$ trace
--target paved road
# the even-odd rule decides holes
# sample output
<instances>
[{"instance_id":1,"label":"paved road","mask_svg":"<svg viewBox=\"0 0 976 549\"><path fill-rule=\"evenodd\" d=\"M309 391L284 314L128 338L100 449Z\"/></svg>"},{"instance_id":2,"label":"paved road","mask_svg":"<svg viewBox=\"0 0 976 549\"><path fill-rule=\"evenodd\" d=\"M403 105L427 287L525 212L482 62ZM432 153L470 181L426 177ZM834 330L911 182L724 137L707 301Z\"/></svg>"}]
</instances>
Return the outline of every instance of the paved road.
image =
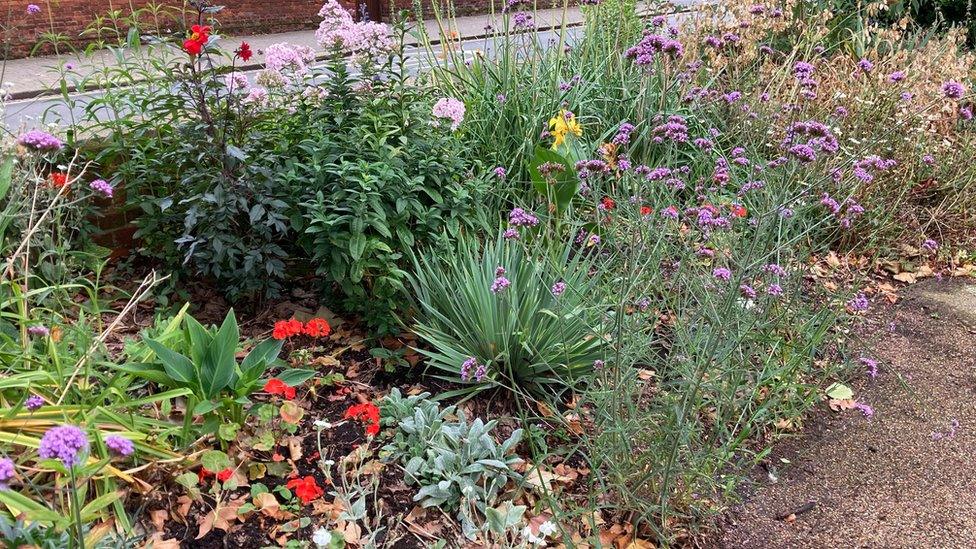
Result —
<instances>
[{"instance_id":1,"label":"paved road","mask_svg":"<svg viewBox=\"0 0 976 549\"><path fill-rule=\"evenodd\" d=\"M105 94L102 90L89 92L75 93L70 95L72 101L70 105L59 96L48 96L7 102L3 111L3 121L9 130L17 133L22 130L53 123L66 126L82 119L86 116L85 107L95 99ZM434 46L434 60L424 49L417 47L409 47L405 50L407 70L413 75L430 68L432 62L445 63L437 57L442 51L440 46ZM471 59L478 50L490 56L495 51L493 38L472 38L461 41L461 47L465 59ZM535 36L540 44L558 43L560 29L540 30ZM566 29L567 41L575 40L581 33L581 27L571 27ZM98 113L100 121L112 116L106 109ZM251 79L256 75L257 71L246 72Z\"/></svg>"}]
</instances>

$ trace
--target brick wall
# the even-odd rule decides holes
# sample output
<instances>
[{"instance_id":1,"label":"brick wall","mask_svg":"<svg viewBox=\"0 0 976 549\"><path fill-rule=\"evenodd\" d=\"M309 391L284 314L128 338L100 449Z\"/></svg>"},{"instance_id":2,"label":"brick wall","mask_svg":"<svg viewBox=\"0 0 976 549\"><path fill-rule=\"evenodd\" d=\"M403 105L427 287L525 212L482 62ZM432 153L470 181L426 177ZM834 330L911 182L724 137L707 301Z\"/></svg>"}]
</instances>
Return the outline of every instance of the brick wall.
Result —
<instances>
[{"instance_id":1,"label":"brick wall","mask_svg":"<svg viewBox=\"0 0 976 549\"><path fill-rule=\"evenodd\" d=\"M124 35L132 16L133 9L142 10L141 24L152 34L178 31L186 22L195 23L196 12L184 12L184 2L180 0L0 0L0 55L14 58L28 56L45 34L52 32L61 35L76 47L93 41L97 35L83 31L98 19L106 29L119 28ZM225 6L217 16L222 32L229 34L261 34L313 28L317 27L319 20L317 16L323 0L219 0L212 3ZM353 9L359 1L374 18L380 13L387 19L390 11L390 0L343 0L339 1ZM492 0L455 0L458 14L468 14L488 11ZM412 0L394 0L397 9L412 9ZM114 44L117 40L115 30L104 30L104 40ZM37 4L41 9L40 13L31 15L27 13L27 4ZM442 0L423 0L426 13L430 13L430 1L437 1L442 7L446 3ZM51 53L51 48L47 47L34 53ZM112 17L107 14L114 11L116 15Z\"/></svg>"}]
</instances>

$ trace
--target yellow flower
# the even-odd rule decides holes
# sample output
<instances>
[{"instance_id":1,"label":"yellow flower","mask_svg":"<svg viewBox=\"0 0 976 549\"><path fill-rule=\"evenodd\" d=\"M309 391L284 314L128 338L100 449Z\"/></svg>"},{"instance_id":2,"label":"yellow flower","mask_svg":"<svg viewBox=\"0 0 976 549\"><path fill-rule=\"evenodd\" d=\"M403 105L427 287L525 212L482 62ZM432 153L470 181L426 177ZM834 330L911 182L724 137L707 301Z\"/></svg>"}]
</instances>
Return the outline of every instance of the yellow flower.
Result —
<instances>
[{"instance_id":1,"label":"yellow flower","mask_svg":"<svg viewBox=\"0 0 976 549\"><path fill-rule=\"evenodd\" d=\"M582 127L576 120L574 115L568 111L563 109L559 111L558 115L550 119L549 124L554 141L551 149L556 150L560 145L564 143L567 134L572 133L578 137L582 137Z\"/></svg>"}]
</instances>

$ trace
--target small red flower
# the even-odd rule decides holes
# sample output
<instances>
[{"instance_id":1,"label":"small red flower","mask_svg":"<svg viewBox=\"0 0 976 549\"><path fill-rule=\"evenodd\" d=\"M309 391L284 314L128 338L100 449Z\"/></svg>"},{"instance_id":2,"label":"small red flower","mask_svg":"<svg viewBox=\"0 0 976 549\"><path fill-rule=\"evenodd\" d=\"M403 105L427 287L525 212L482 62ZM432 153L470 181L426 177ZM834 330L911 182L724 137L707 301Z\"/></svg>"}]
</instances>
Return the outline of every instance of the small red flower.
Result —
<instances>
[{"instance_id":1,"label":"small red flower","mask_svg":"<svg viewBox=\"0 0 976 549\"><path fill-rule=\"evenodd\" d=\"M68 184L68 178L67 174L58 172L52 172L49 177L51 186L55 188L59 188L63 187Z\"/></svg>"},{"instance_id":2,"label":"small red flower","mask_svg":"<svg viewBox=\"0 0 976 549\"><path fill-rule=\"evenodd\" d=\"M737 204L730 205L731 215L739 218L743 218L747 216L747 210L744 206Z\"/></svg>"},{"instance_id":3,"label":"small red flower","mask_svg":"<svg viewBox=\"0 0 976 549\"><path fill-rule=\"evenodd\" d=\"M230 468L226 468L216 474L217 480L221 482L225 482L230 479L233 475L234 471Z\"/></svg>"},{"instance_id":4,"label":"small red flower","mask_svg":"<svg viewBox=\"0 0 976 549\"><path fill-rule=\"evenodd\" d=\"M643 216L647 216L652 214L654 210L650 207L645 205L640 207L640 214Z\"/></svg>"},{"instance_id":5,"label":"small red flower","mask_svg":"<svg viewBox=\"0 0 976 549\"><path fill-rule=\"evenodd\" d=\"M601 205L607 210L613 210L616 206L615 201L610 197L605 197L601 199Z\"/></svg>"},{"instance_id":6,"label":"small red flower","mask_svg":"<svg viewBox=\"0 0 976 549\"><path fill-rule=\"evenodd\" d=\"M296 395L296 388L289 386L279 379L275 378L271 378L266 383L264 387L264 391L270 394L283 396L287 399L293 399Z\"/></svg>"},{"instance_id":7,"label":"small red flower","mask_svg":"<svg viewBox=\"0 0 976 549\"><path fill-rule=\"evenodd\" d=\"M322 496L324 492L317 484L316 479L312 476L307 476L301 479L296 478L289 481L286 485L288 489L294 490L296 496L301 500L303 504L307 504Z\"/></svg>"},{"instance_id":8,"label":"small red flower","mask_svg":"<svg viewBox=\"0 0 976 549\"><path fill-rule=\"evenodd\" d=\"M313 318L306 323L303 329L303 334L313 337L327 337L331 332L331 327L325 319L321 318Z\"/></svg>"},{"instance_id":9,"label":"small red flower","mask_svg":"<svg viewBox=\"0 0 976 549\"><path fill-rule=\"evenodd\" d=\"M272 337L277 340L285 339L292 336L301 334L304 328L303 324L298 319L292 319L288 320L282 320L276 322L272 333Z\"/></svg>"},{"instance_id":10,"label":"small red flower","mask_svg":"<svg viewBox=\"0 0 976 549\"><path fill-rule=\"evenodd\" d=\"M358 420L365 425L365 433L369 436L375 436L379 431L380 427L379 423L380 417L380 412L378 407L371 403L362 403L364 404L353 405L348 408L344 415L344 419L353 419Z\"/></svg>"},{"instance_id":11,"label":"small red flower","mask_svg":"<svg viewBox=\"0 0 976 549\"><path fill-rule=\"evenodd\" d=\"M234 53L245 62L246 62L252 57L253 53L250 46L247 42L242 41L239 47Z\"/></svg>"}]
</instances>

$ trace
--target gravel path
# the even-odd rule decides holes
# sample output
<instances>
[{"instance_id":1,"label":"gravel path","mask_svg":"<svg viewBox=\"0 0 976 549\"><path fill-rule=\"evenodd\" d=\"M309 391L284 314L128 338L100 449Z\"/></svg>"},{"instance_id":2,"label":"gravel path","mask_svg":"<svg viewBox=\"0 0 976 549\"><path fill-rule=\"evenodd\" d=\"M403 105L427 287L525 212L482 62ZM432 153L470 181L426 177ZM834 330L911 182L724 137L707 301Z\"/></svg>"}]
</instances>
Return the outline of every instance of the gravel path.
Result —
<instances>
[{"instance_id":1,"label":"gravel path","mask_svg":"<svg viewBox=\"0 0 976 549\"><path fill-rule=\"evenodd\" d=\"M758 473L755 493L720 520L718 535L709 546L731 548L888 548L911 547L976 548L976 287L957 280L931 280L906 290L902 301L891 307L876 307L860 331L883 366L877 380L854 383L856 399L874 407L875 417L866 419L857 410L835 413L822 404L807 422L800 437L779 443L767 462L776 466L777 481ZM791 520L781 518L810 504L814 506Z\"/></svg>"}]
</instances>

